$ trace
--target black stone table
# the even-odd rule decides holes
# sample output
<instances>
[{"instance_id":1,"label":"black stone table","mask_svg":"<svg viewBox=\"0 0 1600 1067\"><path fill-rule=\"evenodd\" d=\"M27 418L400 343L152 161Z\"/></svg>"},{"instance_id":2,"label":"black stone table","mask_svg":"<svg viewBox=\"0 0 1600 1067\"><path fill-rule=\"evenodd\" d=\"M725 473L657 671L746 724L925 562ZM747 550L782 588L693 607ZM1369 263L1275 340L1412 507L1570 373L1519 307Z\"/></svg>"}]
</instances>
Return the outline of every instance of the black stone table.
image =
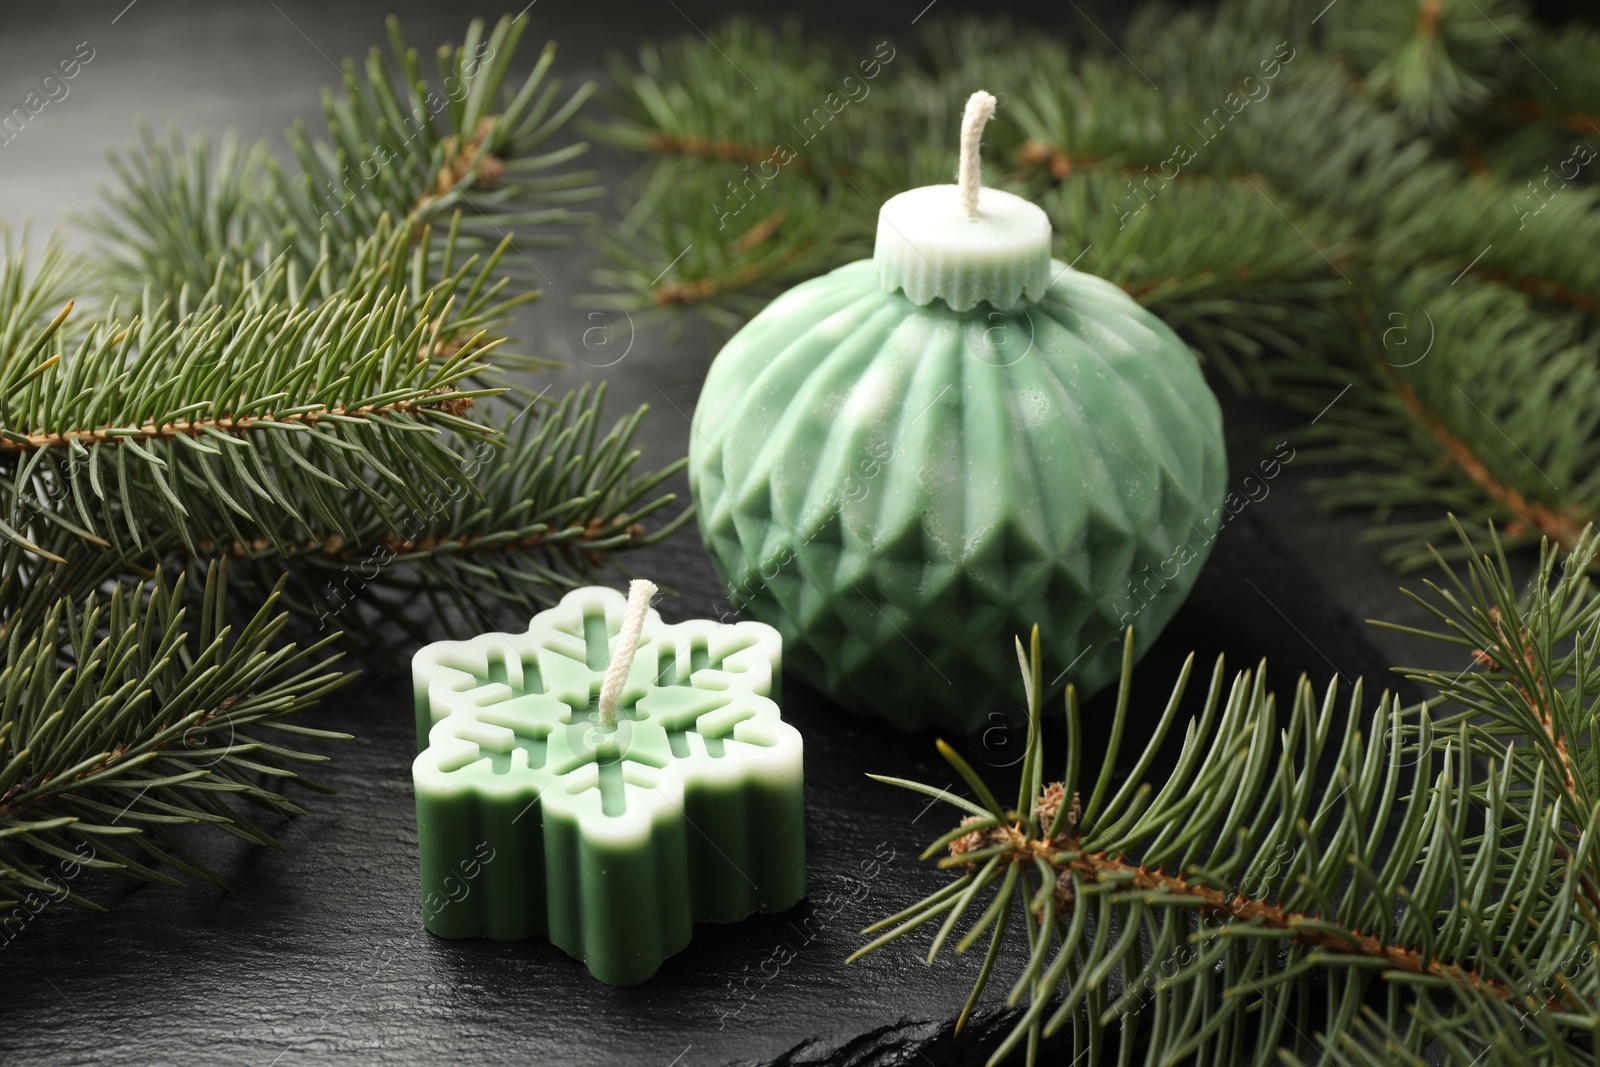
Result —
<instances>
[{"instance_id":1,"label":"black stone table","mask_svg":"<svg viewBox=\"0 0 1600 1067\"><path fill-rule=\"evenodd\" d=\"M600 1065L761 1063L980 1064L1009 1016L995 1004L959 1039L949 1033L981 954L923 965L930 931L846 966L861 927L935 889L949 876L915 858L925 842L951 825L951 809L865 778L873 771L958 787L926 735L908 735L847 715L804 686L786 681L784 713L806 736L809 897L790 911L697 930L691 945L644 985L618 990L594 982L579 964L541 939L512 944L436 939L422 930L409 765L415 750L407 680L397 671L358 684L313 714L312 721L358 735L336 746L325 778L340 794L312 799L312 814L279 827L286 855L206 840L205 854L231 889L96 886L111 915L68 913L35 920L0 958L0 999L6 1006L0 1061L22 1063L232 1062L288 1065L356 1054L363 1062L555 1062ZM1193 648L1204 666L1220 650L1238 667L1265 653L1281 686L1301 671L1328 678L1327 655L1348 675L1379 676L1384 663L1359 630L1258 524L1243 518L1222 538L1193 598L1140 668L1134 696L1158 711L1183 655ZM699 544L689 537L654 551L648 567L682 592L661 606L669 621L708 611L720 592ZM1000 777L1015 760L1021 738L998 728L967 744L969 755ZM1293 611L1292 626L1257 606L1258 590ZM1091 734L1110 712L1103 696L1086 708ZM1013 956L995 984L1004 990L1019 963Z\"/></svg>"},{"instance_id":2,"label":"black stone table","mask_svg":"<svg viewBox=\"0 0 1600 1067\"><path fill-rule=\"evenodd\" d=\"M413 732L407 674L391 663L306 715L306 721L357 735L324 749L334 757L321 776L339 795L309 798L310 816L275 824L286 853L252 849L215 834L194 834L200 855L229 882L228 890L84 882L111 914L71 912L36 919L0 956L0 1063L238 1063L265 1067L326 1062L706 1065L726 1063L979 1064L1010 1019L997 998L1021 964L1008 955L984 1010L961 1038L950 1034L978 958L923 963L929 930L847 967L861 927L927 894L948 877L916 857L924 843L951 825L951 810L866 779L869 770L954 786L928 735L904 735L845 714L791 678L783 712L806 736L810 897L789 912L698 929L691 945L642 987L609 989L548 943L444 942L422 930L410 774ZM96 52L70 90L0 152L0 217L49 225L67 208L90 206L95 182L110 179L100 151L133 140L138 115L161 125L275 137L297 113L316 120L318 87L336 77L330 63L382 39L382 14L398 6L408 39L422 48L459 37L473 5L262 3L227 5L114 0L99 5L9 5L0 14L0 111L83 40ZM1364 627L1365 616L1416 620L1350 517L1319 517L1305 488L1313 472L1295 462L1225 530L1190 602L1140 668L1134 694L1159 708L1185 653L1226 654L1235 669L1267 656L1280 694L1300 673L1389 685L1389 663L1438 658L1430 648ZM607 376L617 412L645 400L655 405L643 444L662 463L684 452L697 389L713 347L693 325L678 340L643 334L627 359L602 371L578 360L553 378L558 390ZM724 11L709 3L586 4L540 0L528 41L559 38L566 81L598 76L605 51L713 25ZM726 607L693 529L628 561L677 594L659 606L669 622ZM539 255L552 284L516 326L530 350L564 359L573 295L588 289L582 250ZM913 4L810 6L811 29L855 41L914 41ZM1226 398L1235 476L1265 459L1296 421ZM966 743L973 760L1004 779L1022 738L999 727ZM1052 32L1084 33L1083 23L1041 3L1018 11ZM628 173L628 160L601 152L595 162L612 185ZM1105 696L1087 707L1091 736L1110 714ZM1085 3L1099 25L1115 31L1118 11ZM1010 635L996 634L995 655L1010 657ZM74 230L72 241L93 247L94 233ZM941 15L973 13L944 0Z\"/></svg>"}]
</instances>

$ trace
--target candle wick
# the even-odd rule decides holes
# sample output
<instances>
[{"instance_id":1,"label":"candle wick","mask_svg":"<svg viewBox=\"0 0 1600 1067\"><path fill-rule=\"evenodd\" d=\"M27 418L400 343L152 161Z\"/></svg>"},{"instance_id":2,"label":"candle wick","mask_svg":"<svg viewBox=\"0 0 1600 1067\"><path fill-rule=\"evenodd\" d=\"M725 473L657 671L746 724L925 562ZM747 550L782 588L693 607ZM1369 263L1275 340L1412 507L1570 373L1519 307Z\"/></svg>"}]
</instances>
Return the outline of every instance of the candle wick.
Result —
<instances>
[{"instance_id":1,"label":"candle wick","mask_svg":"<svg viewBox=\"0 0 1600 1067\"><path fill-rule=\"evenodd\" d=\"M982 131L995 112L996 98L988 92L980 90L971 95L966 104L961 124L958 181L961 205L969 219L977 216L978 197L981 184L981 162L980 147Z\"/></svg>"},{"instance_id":2,"label":"candle wick","mask_svg":"<svg viewBox=\"0 0 1600 1067\"><path fill-rule=\"evenodd\" d=\"M627 606L618 637L602 686L598 704L599 725L603 728L610 728L614 726L622 692L635 656L652 597L657 591L657 586L648 580L636 579L630 582Z\"/></svg>"}]
</instances>

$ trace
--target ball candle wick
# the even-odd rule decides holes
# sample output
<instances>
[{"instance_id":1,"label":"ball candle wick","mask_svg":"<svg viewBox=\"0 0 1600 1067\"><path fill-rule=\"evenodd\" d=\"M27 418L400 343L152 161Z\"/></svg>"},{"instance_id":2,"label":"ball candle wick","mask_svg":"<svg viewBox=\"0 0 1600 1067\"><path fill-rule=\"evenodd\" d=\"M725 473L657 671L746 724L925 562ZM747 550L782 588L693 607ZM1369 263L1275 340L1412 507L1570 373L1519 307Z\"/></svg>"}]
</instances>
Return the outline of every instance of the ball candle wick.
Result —
<instances>
[{"instance_id":1,"label":"ball candle wick","mask_svg":"<svg viewBox=\"0 0 1600 1067\"><path fill-rule=\"evenodd\" d=\"M978 198L981 185L981 162L980 147L982 131L996 109L996 98L988 92L980 90L970 96L965 107L961 125L958 182L961 205L968 218L976 218L978 214Z\"/></svg>"},{"instance_id":2,"label":"ball candle wick","mask_svg":"<svg viewBox=\"0 0 1600 1067\"><path fill-rule=\"evenodd\" d=\"M620 698L638 647L651 600L658 587L647 579L636 579L630 582L627 605L616 647L612 654L602 686L598 704L599 725L603 728L614 728Z\"/></svg>"}]
</instances>

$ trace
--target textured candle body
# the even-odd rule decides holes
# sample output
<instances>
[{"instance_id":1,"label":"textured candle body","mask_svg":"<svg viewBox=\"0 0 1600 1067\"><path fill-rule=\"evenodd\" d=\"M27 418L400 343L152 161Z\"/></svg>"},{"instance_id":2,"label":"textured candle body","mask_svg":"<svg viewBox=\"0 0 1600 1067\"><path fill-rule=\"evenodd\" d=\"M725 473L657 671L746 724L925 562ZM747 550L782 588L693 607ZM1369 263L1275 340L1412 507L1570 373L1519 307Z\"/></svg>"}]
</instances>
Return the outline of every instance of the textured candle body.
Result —
<instances>
[{"instance_id":1,"label":"textured candle body","mask_svg":"<svg viewBox=\"0 0 1600 1067\"><path fill-rule=\"evenodd\" d=\"M598 726L598 695L627 602L614 590L595 587L572 591L521 634L488 634L463 642L440 642L421 649L413 661L419 748L414 767L425 925L439 936L514 940L540 934L585 963L596 978L617 986L644 981L668 955L686 947L695 921L727 921L791 906L805 894L801 739L776 706L782 643L774 629L758 623L720 624L699 619L669 627L650 611L612 729Z\"/></svg>"},{"instance_id":2,"label":"textured candle body","mask_svg":"<svg viewBox=\"0 0 1600 1067\"><path fill-rule=\"evenodd\" d=\"M1020 718L1024 704L1010 643L1039 623L1054 689L1072 680L1086 695L1117 676L1123 628L1133 624L1142 655L1191 589L1221 521L1226 472L1220 410L1190 350L1170 329L1109 282L1053 262L1047 290L1004 311L985 301L960 311L935 296L922 305L886 285L905 278L915 255L895 240L888 262L862 260L800 285L774 301L730 340L711 366L694 418L688 473L704 540L734 604L782 631L790 668L848 708L908 727L973 731ZM966 279L956 249L928 276L952 294L969 293L973 281L1028 288L1026 269L994 270L986 251ZM1025 269L1034 239L1024 221L1008 228L1011 263ZM965 223L940 218L931 239ZM899 218L889 233L915 225Z\"/></svg>"}]
</instances>

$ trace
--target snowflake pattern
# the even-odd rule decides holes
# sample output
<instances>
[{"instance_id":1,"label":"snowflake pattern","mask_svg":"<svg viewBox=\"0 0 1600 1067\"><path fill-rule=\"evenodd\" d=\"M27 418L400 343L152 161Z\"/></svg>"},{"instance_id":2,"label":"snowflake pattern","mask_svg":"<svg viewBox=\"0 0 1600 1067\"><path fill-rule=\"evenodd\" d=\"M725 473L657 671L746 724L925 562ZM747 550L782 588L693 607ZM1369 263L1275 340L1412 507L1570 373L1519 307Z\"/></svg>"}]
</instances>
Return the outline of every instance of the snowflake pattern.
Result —
<instances>
[{"instance_id":1,"label":"snowflake pattern","mask_svg":"<svg viewBox=\"0 0 1600 1067\"><path fill-rule=\"evenodd\" d=\"M788 908L804 894L801 738L776 705L782 639L762 623L694 620L670 626L650 611L613 728L598 726L597 701L627 598L611 588L573 590L520 634L496 633L427 645L412 660L420 752L414 764L426 926L442 936L514 939L545 933L605 981L630 982L684 944L695 920L732 920L752 911ZM660 951L623 952L630 962L617 969L597 946L639 919L614 912L638 908L641 898L659 904ZM537 866L546 871L544 886L530 872Z\"/></svg>"}]
</instances>

